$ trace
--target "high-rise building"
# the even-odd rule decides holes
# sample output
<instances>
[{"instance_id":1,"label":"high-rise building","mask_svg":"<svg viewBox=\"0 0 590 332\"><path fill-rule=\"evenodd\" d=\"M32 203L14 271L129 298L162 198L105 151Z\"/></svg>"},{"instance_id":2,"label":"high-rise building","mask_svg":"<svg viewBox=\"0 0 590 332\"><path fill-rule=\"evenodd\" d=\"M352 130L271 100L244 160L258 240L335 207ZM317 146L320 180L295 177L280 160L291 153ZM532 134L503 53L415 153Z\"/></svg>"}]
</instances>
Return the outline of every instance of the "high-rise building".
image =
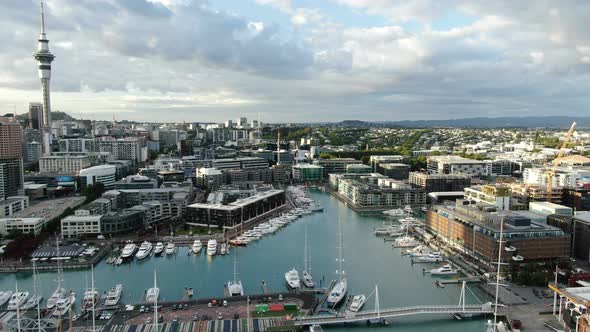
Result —
<instances>
[{"instance_id":1,"label":"high-rise building","mask_svg":"<svg viewBox=\"0 0 590 332\"><path fill-rule=\"evenodd\" d=\"M41 81L43 101L43 112L42 123L44 131L43 135L44 155L51 155L51 114L50 91L51 68L51 64L55 57L54 55L50 53L48 44L49 44L45 31L45 23L44 18L43 3L41 3L41 30L38 41L38 48L33 57L37 60L38 71L39 77Z\"/></svg>"},{"instance_id":2,"label":"high-rise building","mask_svg":"<svg viewBox=\"0 0 590 332\"><path fill-rule=\"evenodd\" d=\"M4 199L11 196L23 195L23 171L22 148L22 131L20 126L16 121L14 117L0 117L0 200Z\"/></svg>"},{"instance_id":3,"label":"high-rise building","mask_svg":"<svg viewBox=\"0 0 590 332\"><path fill-rule=\"evenodd\" d=\"M36 102L32 102L30 103L29 104L29 126L31 129L35 129L39 130L42 128L43 118L43 105L40 103Z\"/></svg>"}]
</instances>

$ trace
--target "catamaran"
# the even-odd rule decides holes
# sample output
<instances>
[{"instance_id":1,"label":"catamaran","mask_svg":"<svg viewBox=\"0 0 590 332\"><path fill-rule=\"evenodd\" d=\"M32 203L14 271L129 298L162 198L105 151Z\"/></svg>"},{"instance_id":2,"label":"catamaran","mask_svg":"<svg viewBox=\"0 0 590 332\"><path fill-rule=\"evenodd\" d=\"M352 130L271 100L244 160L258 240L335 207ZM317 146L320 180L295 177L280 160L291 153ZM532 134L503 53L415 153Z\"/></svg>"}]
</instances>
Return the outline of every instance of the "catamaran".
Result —
<instances>
[{"instance_id":1,"label":"catamaran","mask_svg":"<svg viewBox=\"0 0 590 332\"><path fill-rule=\"evenodd\" d=\"M241 280L238 280L237 275L237 247L234 251L234 264L233 281L228 281L227 283L227 287L229 295L230 296L243 296L244 294L243 286Z\"/></svg>"},{"instance_id":2,"label":"catamaran","mask_svg":"<svg viewBox=\"0 0 590 332\"><path fill-rule=\"evenodd\" d=\"M141 245L138 251L135 256L138 259L143 259L147 257L151 254L153 246L152 245L150 242L144 241Z\"/></svg>"},{"instance_id":3,"label":"catamaran","mask_svg":"<svg viewBox=\"0 0 590 332\"><path fill-rule=\"evenodd\" d=\"M117 305L121 297L121 296L123 289L123 285L119 284L110 289L106 296L105 305L108 306L113 306Z\"/></svg>"},{"instance_id":4,"label":"catamaran","mask_svg":"<svg viewBox=\"0 0 590 332\"><path fill-rule=\"evenodd\" d=\"M307 235L307 224L306 227L305 231L304 256L304 268L302 274L302 278L301 280L305 286L309 288L314 288L315 284L311 275L311 264L310 266L311 257L309 254L308 242Z\"/></svg>"},{"instance_id":5,"label":"catamaran","mask_svg":"<svg viewBox=\"0 0 590 332\"><path fill-rule=\"evenodd\" d=\"M330 292L327 299L328 306L335 307L343 300L346 295L348 288L347 279L343 277L344 273L342 269L343 258L342 257L342 225L341 227L342 222L340 218L339 225L339 246L338 248L339 252L339 256L338 260L339 264L339 269L338 271L339 279Z\"/></svg>"},{"instance_id":6,"label":"catamaran","mask_svg":"<svg viewBox=\"0 0 590 332\"><path fill-rule=\"evenodd\" d=\"M210 256L214 256L217 252L217 242L215 239L211 239L208 241L207 248L207 255Z\"/></svg>"}]
</instances>

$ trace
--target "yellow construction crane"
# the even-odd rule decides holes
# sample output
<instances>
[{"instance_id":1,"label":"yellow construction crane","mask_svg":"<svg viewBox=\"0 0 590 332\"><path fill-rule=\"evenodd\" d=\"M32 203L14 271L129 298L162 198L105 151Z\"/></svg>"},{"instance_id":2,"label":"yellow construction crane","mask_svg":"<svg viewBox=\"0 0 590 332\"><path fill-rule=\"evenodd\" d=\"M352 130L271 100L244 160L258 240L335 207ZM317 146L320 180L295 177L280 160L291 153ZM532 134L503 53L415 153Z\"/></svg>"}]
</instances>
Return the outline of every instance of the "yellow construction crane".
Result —
<instances>
[{"instance_id":1,"label":"yellow construction crane","mask_svg":"<svg viewBox=\"0 0 590 332\"><path fill-rule=\"evenodd\" d=\"M552 198L553 184L553 179L555 175L557 168L559 165L563 156L565 150L574 131L576 126L576 122L573 122L570 128L567 133L565 138L559 150L557 157L552 161L553 165L551 169L547 173L547 202L551 202Z\"/></svg>"}]
</instances>

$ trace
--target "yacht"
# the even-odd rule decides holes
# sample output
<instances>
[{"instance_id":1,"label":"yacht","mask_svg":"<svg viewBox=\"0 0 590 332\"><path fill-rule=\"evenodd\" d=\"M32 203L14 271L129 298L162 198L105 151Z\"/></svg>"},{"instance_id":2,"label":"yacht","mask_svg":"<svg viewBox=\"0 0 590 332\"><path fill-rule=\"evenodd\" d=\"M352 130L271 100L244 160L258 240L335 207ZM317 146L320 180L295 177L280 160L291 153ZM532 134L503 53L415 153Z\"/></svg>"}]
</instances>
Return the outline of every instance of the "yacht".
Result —
<instances>
[{"instance_id":1,"label":"yacht","mask_svg":"<svg viewBox=\"0 0 590 332\"><path fill-rule=\"evenodd\" d=\"M167 243L165 250L166 255L171 255L175 253L176 247L175 249L175 244L171 242Z\"/></svg>"},{"instance_id":2,"label":"yacht","mask_svg":"<svg viewBox=\"0 0 590 332\"><path fill-rule=\"evenodd\" d=\"M404 216L405 214L404 210L400 209L393 209L389 210L383 211L383 214L394 217Z\"/></svg>"},{"instance_id":3,"label":"yacht","mask_svg":"<svg viewBox=\"0 0 590 332\"><path fill-rule=\"evenodd\" d=\"M146 241L144 241L141 245L138 251L135 256L138 259L143 259L149 256L151 252L153 247L151 243Z\"/></svg>"},{"instance_id":4,"label":"yacht","mask_svg":"<svg viewBox=\"0 0 590 332\"><path fill-rule=\"evenodd\" d=\"M315 285L315 284L311 275L311 274L304 270L302 274L302 278L301 280L305 286L309 288L313 288Z\"/></svg>"},{"instance_id":5,"label":"yacht","mask_svg":"<svg viewBox=\"0 0 590 332\"><path fill-rule=\"evenodd\" d=\"M520 255L514 255L516 256L512 256L512 260L515 261L519 262L524 260L524 257Z\"/></svg>"},{"instance_id":6,"label":"yacht","mask_svg":"<svg viewBox=\"0 0 590 332\"><path fill-rule=\"evenodd\" d=\"M296 289L300 288L300 280L299 275L297 270L293 269L285 273L285 279L288 286L292 289Z\"/></svg>"},{"instance_id":7,"label":"yacht","mask_svg":"<svg viewBox=\"0 0 590 332\"><path fill-rule=\"evenodd\" d=\"M46 303L46 308L49 309L53 309L56 305L58 301L63 299L67 297L67 294L65 289L58 286L58 287L52 294Z\"/></svg>"},{"instance_id":8,"label":"yacht","mask_svg":"<svg viewBox=\"0 0 590 332\"><path fill-rule=\"evenodd\" d=\"M153 288L148 289L146 295L145 300L146 298L146 302L150 303L154 303L158 300L160 291L158 287L151 287Z\"/></svg>"},{"instance_id":9,"label":"yacht","mask_svg":"<svg viewBox=\"0 0 590 332\"><path fill-rule=\"evenodd\" d=\"M29 296L29 292L17 292L13 293L9 300L7 310L16 310L16 309L21 307L27 300Z\"/></svg>"},{"instance_id":10,"label":"yacht","mask_svg":"<svg viewBox=\"0 0 590 332\"><path fill-rule=\"evenodd\" d=\"M0 307L1 307L8 302L11 297L13 293L12 291L7 291L3 292L0 292Z\"/></svg>"},{"instance_id":11,"label":"yacht","mask_svg":"<svg viewBox=\"0 0 590 332\"><path fill-rule=\"evenodd\" d=\"M41 301L42 301L43 297L39 295L33 295L35 296L31 296L25 303L21 305L19 309L24 310L26 310L34 308L40 305Z\"/></svg>"},{"instance_id":12,"label":"yacht","mask_svg":"<svg viewBox=\"0 0 590 332\"><path fill-rule=\"evenodd\" d=\"M227 252L227 247L226 243L222 243L221 245L220 252L221 255L225 255Z\"/></svg>"},{"instance_id":13,"label":"yacht","mask_svg":"<svg viewBox=\"0 0 590 332\"><path fill-rule=\"evenodd\" d=\"M349 308L350 311L357 312L360 310L365 303L366 301L366 296L363 294L359 295L357 295L353 297L352 302Z\"/></svg>"},{"instance_id":14,"label":"yacht","mask_svg":"<svg viewBox=\"0 0 590 332\"><path fill-rule=\"evenodd\" d=\"M443 265L443 266L436 269L429 270L432 275L453 275L458 273L458 271L452 269L451 265L447 264Z\"/></svg>"},{"instance_id":15,"label":"yacht","mask_svg":"<svg viewBox=\"0 0 590 332\"><path fill-rule=\"evenodd\" d=\"M210 256L214 256L217 252L217 242L215 239L211 239L208 241L207 248L207 255Z\"/></svg>"},{"instance_id":16,"label":"yacht","mask_svg":"<svg viewBox=\"0 0 590 332\"><path fill-rule=\"evenodd\" d=\"M75 301L75 293L71 292L69 295L64 298L58 300L55 304L55 310L53 314L53 315L57 317L61 316L62 317L67 315L71 307L74 305Z\"/></svg>"},{"instance_id":17,"label":"yacht","mask_svg":"<svg viewBox=\"0 0 590 332\"><path fill-rule=\"evenodd\" d=\"M339 225L339 247L338 245L339 256L337 260L339 263L339 270L338 268L339 279L332 289L331 289L327 299L328 306L334 308L343 300L346 295L348 288L347 279L343 277L344 273L342 268L342 264L343 260L342 255L343 244L342 243L342 221L340 218Z\"/></svg>"},{"instance_id":18,"label":"yacht","mask_svg":"<svg viewBox=\"0 0 590 332\"><path fill-rule=\"evenodd\" d=\"M302 274L302 280L301 280L305 286L309 288L314 288L315 284L311 275L311 255L309 255L308 239L307 234L307 224L305 229L304 252L304 268Z\"/></svg>"},{"instance_id":19,"label":"yacht","mask_svg":"<svg viewBox=\"0 0 590 332\"><path fill-rule=\"evenodd\" d=\"M123 285L119 284L110 289L106 296L105 305L106 306L113 306L117 305L121 297L122 292L123 288Z\"/></svg>"},{"instance_id":20,"label":"yacht","mask_svg":"<svg viewBox=\"0 0 590 332\"><path fill-rule=\"evenodd\" d=\"M164 251L164 246L162 242L157 242L155 246L154 247L154 255L156 256L160 256Z\"/></svg>"},{"instance_id":21,"label":"yacht","mask_svg":"<svg viewBox=\"0 0 590 332\"><path fill-rule=\"evenodd\" d=\"M137 249L137 246L132 241L128 241L124 247L121 253L121 258L124 260L129 259L133 257Z\"/></svg>"},{"instance_id":22,"label":"yacht","mask_svg":"<svg viewBox=\"0 0 590 332\"><path fill-rule=\"evenodd\" d=\"M195 239L192 246L192 250L194 254L198 254L201 250L202 248L202 244L200 240L199 239Z\"/></svg>"},{"instance_id":23,"label":"yacht","mask_svg":"<svg viewBox=\"0 0 590 332\"><path fill-rule=\"evenodd\" d=\"M95 308L100 298L100 293L95 289L87 289L89 290L85 291L84 296L82 302L82 311L84 312L91 311L94 305Z\"/></svg>"},{"instance_id":24,"label":"yacht","mask_svg":"<svg viewBox=\"0 0 590 332\"><path fill-rule=\"evenodd\" d=\"M419 243L417 240L410 236L402 236L404 237L397 238L395 241L394 246L402 248L415 247L419 245Z\"/></svg>"},{"instance_id":25,"label":"yacht","mask_svg":"<svg viewBox=\"0 0 590 332\"><path fill-rule=\"evenodd\" d=\"M443 258L440 254L439 252L432 252L427 255L419 257L418 258L419 261L426 262L439 262L443 260Z\"/></svg>"},{"instance_id":26,"label":"yacht","mask_svg":"<svg viewBox=\"0 0 590 332\"><path fill-rule=\"evenodd\" d=\"M323 330L320 325L316 324L312 325L311 324L309 331L312 332L323 332Z\"/></svg>"},{"instance_id":27,"label":"yacht","mask_svg":"<svg viewBox=\"0 0 590 332\"><path fill-rule=\"evenodd\" d=\"M228 281L227 285L229 296L243 296L244 294L243 287L241 281L242 280L235 280L233 281Z\"/></svg>"}]
</instances>

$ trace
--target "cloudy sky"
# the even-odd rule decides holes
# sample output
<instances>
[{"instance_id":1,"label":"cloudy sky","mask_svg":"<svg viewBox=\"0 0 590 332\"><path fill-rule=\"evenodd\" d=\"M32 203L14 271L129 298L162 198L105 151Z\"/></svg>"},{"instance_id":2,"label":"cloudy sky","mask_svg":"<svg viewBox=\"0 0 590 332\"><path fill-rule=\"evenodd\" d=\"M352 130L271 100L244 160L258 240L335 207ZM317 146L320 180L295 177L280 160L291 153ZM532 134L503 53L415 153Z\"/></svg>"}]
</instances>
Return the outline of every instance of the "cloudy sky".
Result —
<instances>
[{"instance_id":1,"label":"cloudy sky","mask_svg":"<svg viewBox=\"0 0 590 332\"><path fill-rule=\"evenodd\" d=\"M220 121L242 115L268 122L305 121L440 119L480 116L589 115L590 59L590 0L541 0L525 1L503 0L120 0L46 0L46 20L51 52L55 54L52 82L52 107L83 118L96 119L124 119L158 121ZM40 86L32 53L35 49L39 30L39 2L27 0L1 0L0 8L0 112L25 112L28 102L41 100Z\"/></svg>"}]
</instances>

